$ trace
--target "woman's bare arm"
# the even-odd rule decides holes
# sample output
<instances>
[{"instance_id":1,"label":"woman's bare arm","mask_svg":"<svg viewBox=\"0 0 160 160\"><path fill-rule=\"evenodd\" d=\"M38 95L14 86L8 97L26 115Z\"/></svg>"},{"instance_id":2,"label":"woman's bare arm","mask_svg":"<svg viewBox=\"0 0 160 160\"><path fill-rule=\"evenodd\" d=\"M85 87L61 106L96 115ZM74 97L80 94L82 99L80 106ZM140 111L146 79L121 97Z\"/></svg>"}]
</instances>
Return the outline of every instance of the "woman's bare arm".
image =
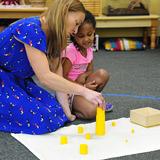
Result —
<instances>
[{"instance_id":1,"label":"woman's bare arm","mask_svg":"<svg viewBox=\"0 0 160 160\"><path fill-rule=\"evenodd\" d=\"M66 80L62 77L54 73L50 70L48 61L46 55L42 52L34 48L29 46L30 45L25 45L25 46L27 53L28 58L33 69L36 75L40 82L41 83L49 88L53 90L67 93L74 92L74 88L73 85L76 85ZM83 92L83 88L77 85L76 84L77 90L75 92L79 95Z\"/></svg>"},{"instance_id":2,"label":"woman's bare arm","mask_svg":"<svg viewBox=\"0 0 160 160\"><path fill-rule=\"evenodd\" d=\"M63 110L68 118L69 118L70 121L74 121L76 118L76 116L71 113L71 110L69 104L70 106L68 99L68 95L66 93L60 92L56 92L56 96L63 109ZM61 63L59 65L57 69L56 70L53 64L57 65L58 63L58 58L56 59L52 59L54 60L50 61L50 68L52 72L54 72L59 75L63 77L63 69Z\"/></svg>"},{"instance_id":3,"label":"woman's bare arm","mask_svg":"<svg viewBox=\"0 0 160 160\"><path fill-rule=\"evenodd\" d=\"M80 95L84 97L96 105L101 104L99 105L103 105L104 99L100 93L93 91L74 83L67 80L60 76L55 73L51 72L47 58L45 54L37 49L25 44L25 46L28 58L31 65L35 73L41 84L42 84L53 90L61 92L70 93L77 95Z\"/></svg>"}]
</instances>

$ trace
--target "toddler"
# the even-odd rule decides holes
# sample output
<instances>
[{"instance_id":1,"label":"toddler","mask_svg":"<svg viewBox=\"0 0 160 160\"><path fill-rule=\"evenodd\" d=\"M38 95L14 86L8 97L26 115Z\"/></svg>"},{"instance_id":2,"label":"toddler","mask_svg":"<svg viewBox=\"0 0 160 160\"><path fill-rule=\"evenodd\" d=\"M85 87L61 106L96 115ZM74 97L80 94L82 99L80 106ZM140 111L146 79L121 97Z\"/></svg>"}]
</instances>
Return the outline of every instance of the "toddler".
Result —
<instances>
[{"instance_id":1,"label":"toddler","mask_svg":"<svg viewBox=\"0 0 160 160\"><path fill-rule=\"evenodd\" d=\"M62 62L63 68L63 76L67 79L74 82L96 91L101 92L107 83L109 79L109 75L107 71L103 69L99 69L95 71L93 69L93 49L92 47L94 43L95 38L96 22L95 17L88 11L86 11L86 14L85 19L83 23L79 28L77 34L72 36L71 39L72 43L69 44L66 49L63 53L63 58ZM108 111L112 110L113 107L111 103L107 103L106 106L106 110Z\"/></svg>"}]
</instances>

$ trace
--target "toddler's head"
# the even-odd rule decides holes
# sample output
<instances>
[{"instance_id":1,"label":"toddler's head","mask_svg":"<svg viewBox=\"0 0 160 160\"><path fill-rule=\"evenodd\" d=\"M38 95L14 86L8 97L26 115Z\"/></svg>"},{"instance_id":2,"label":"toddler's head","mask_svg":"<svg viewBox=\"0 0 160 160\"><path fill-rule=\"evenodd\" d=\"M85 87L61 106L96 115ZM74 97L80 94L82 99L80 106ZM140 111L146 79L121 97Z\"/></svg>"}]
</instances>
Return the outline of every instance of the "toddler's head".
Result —
<instances>
[{"instance_id":1,"label":"toddler's head","mask_svg":"<svg viewBox=\"0 0 160 160\"><path fill-rule=\"evenodd\" d=\"M71 39L75 45L79 50L83 50L88 48L92 46L94 42L95 38L95 37L96 21L94 15L90 12L86 10L85 20L83 22L79 28L77 34L72 37Z\"/></svg>"}]
</instances>

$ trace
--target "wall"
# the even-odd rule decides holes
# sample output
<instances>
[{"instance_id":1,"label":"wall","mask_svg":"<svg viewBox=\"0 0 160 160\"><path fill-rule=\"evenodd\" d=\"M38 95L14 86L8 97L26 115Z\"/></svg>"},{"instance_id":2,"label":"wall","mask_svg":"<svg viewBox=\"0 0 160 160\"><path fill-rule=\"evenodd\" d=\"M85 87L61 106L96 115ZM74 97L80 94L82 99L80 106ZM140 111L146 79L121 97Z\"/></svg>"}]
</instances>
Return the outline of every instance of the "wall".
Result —
<instances>
[{"instance_id":1,"label":"wall","mask_svg":"<svg viewBox=\"0 0 160 160\"><path fill-rule=\"evenodd\" d=\"M50 4L51 4L53 0L46 0L46 6L50 6Z\"/></svg>"},{"instance_id":2,"label":"wall","mask_svg":"<svg viewBox=\"0 0 160 160\"><path fill-rule=\"evenodd\" d=\"M104 12L109 4L110 5L114 8L127 8L129 3L130 3L131 0L101 0L102 2L102 7ZM150 8L149 7L150 0L141 0L143 4L144 4L146 8Z\"/></svg>"},{"instance_id":3,"label":"wall","mask_svg":"<svg viewBox=\"0 0 160 160\"><path fill-rule=\"evenodd\" d=\"M137 29L137 28L135 29L121 29L120 31L112 29L106 29L108 30L104 29L98 30L99 34L111 37L114 36L118 35L121 36L125 35L126 36L142 36L142 32L141 29ZM145 6L149 10L151 14L156 14L160 15L160 10L159 8L160 4L160 0L142 0L142 2ZM102 10L104 11L107 5L109 4L114 7L117 8L123 7L127 7L129 2L131 1L129 0L100 0L102 3ZM46 6L49 6L52 2L54 0L46 0ZM160 27L159 26L158 32L159 37L160 35ZM30 0L24 0L27 2ZM159 25L160 26L160 22Z\"/></svg>"},{"instance_id":4,"label":"wall","mask_svg":"<svg viewBox=\"0 0 160 160\"><path fill-rule=\"evenodd\" d=\"M46 6L49 6L52 2L54 0L45 0L46 2ZM29 0L24 0L26 4L30 4Z\"/></svg>"},{"instance_id":5,"label":"wall","mask_svg":"<svg viewBox=\"0 0 160 160\"><path fill-rule=\"evenodd\" d=\"M103 35L103 37L114 37L118 35L118 36L122 36L126 35L124 36L129 37L135 36L139 37L143 36L143 31L142 33L141 29L136 28L134 29L126 29L128 30L124 29L119 30L109 29L97 30L98 34ZM129 0L101 0L102 2L102 8L103 12L106 12L106 8L109 4L110 5L115 8L123 8L127 7L129 2L131 1ZM159 8L160 4L160 0L142 0L142 2L145 6L150 12L150 14L156 14L160 15L160 10ZM158 29L158 34L160 37L160 27ZM160 22L159 21L159 26L160 26Z\"/></svg>"},{"instance_id":6,"label":"wall","mask_svg":"<svg viewBox=\"0 0 160 160\"><path fill-rule=\"evenodd\" d=\"M158 0L150 0L150 11L152 14L156 14L160 15L160 11L159 7L160 5L160 1Z\"/></svg>"}]
</instances>

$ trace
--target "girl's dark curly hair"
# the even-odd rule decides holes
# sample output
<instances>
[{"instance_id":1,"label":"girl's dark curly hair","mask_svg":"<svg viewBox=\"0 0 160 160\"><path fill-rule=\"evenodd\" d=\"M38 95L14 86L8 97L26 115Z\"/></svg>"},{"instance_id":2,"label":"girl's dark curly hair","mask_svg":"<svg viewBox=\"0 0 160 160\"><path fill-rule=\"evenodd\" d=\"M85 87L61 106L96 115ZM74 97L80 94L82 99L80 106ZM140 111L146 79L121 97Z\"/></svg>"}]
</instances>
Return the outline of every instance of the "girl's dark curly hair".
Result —
<instances>
[{"instance_id":1,"label":"girl's dark curly hair","mask_svg":"<svg viewBox=\"0 0 160 160\"><path fill-rule=\"evenodd\" d=\"M88 23L92 25L95 30L96 28L96 21L94 16L90 11L86 10L85 13L85 18L82 24L83 26L84 23ZM76 41L74 36L71 36L71 40L77 49L78 50L80 51L78 43ZM95 43L95 34L94 36L94 45Z\"/></svg>"}]
</instances>

